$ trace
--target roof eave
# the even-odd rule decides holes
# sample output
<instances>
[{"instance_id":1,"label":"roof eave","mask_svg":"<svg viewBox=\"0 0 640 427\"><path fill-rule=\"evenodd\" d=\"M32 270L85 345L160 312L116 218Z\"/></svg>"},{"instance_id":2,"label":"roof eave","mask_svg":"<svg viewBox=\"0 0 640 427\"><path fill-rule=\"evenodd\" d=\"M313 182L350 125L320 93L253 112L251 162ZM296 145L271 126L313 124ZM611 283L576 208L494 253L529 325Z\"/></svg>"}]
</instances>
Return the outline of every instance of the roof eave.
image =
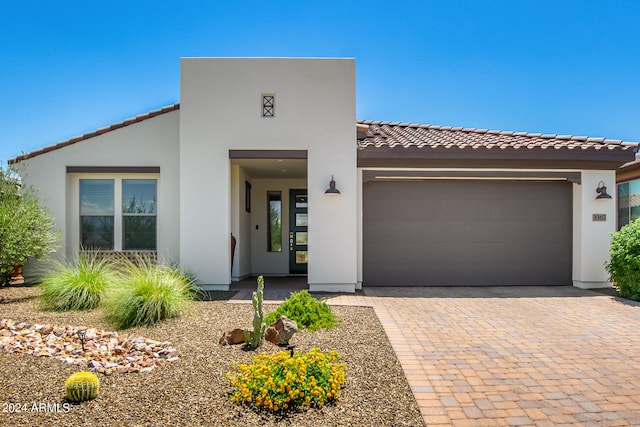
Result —
<instances>
[{"instance_id":1,"label":"roof eave","mask_svg":"<svg viewBox=\"0 0 640 427\"><path fill-rule=\"evenodd\" d=\"M635 158L636 147L621 147L614 149L601 148L575 149L543 149L539 148L525 149L509 148L495 149L473 148L389 147L374 147L358 148L358 167L446 167L468 167L472 165L476 167L532 167L544 169L555 168L588 169L599 169L608 170L615 169Z\"/></svg>"}]
</instances>

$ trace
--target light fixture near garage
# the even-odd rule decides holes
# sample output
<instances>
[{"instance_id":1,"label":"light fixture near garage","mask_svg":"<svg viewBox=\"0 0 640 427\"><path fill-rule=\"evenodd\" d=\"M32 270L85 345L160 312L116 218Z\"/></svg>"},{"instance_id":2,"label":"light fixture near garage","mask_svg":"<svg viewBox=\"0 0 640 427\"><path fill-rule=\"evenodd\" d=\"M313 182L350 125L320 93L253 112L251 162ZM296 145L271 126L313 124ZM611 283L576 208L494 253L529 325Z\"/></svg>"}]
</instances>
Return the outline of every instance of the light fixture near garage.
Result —
<instances>
[{"instance_id":1,"label":"light fixture near garage","mask_svg":"<svg viewBox=\"0 0 640 427\"><path fill-rule=\"evenodd\" d=\"M596 191L598 194L598 196L596 196L596 199L610 199L613 197L607 193L606 188L603 181L599 181L597 189L596 187Z\"/></svg>"},{"instance_id":2,"label":"light fixture near garage","mask_svg":"<svg viewBox=\"0 0 640 427\"><path fill-rule=\"evenodd\" d=\"M336 183L334 179L333 174L330 182L329 187L325 192L325 194L330 194L335 195L340 194L340 192L336 187Z\"/></svg>"}]
</instances>

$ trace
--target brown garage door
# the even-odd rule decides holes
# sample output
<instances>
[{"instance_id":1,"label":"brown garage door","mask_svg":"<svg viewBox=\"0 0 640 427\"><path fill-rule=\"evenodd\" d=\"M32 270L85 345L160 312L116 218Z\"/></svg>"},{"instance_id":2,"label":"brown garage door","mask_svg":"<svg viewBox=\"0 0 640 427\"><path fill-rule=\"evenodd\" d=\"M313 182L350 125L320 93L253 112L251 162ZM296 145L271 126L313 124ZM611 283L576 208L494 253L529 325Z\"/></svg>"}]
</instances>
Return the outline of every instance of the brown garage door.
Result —
<instances>
[{"instance_id":1,"label":"brown garage door","mask_svg":"<svg viewBox=\"0 0 640 427\"><path fill-rule=\"evenodd\" d=\"M425 181L379 182L375 181L364 183L363 212L363 286L474 286L517 285L571 285L572 221L571 183L555 181L429 180Z\"/></svg>"}]
</instances>

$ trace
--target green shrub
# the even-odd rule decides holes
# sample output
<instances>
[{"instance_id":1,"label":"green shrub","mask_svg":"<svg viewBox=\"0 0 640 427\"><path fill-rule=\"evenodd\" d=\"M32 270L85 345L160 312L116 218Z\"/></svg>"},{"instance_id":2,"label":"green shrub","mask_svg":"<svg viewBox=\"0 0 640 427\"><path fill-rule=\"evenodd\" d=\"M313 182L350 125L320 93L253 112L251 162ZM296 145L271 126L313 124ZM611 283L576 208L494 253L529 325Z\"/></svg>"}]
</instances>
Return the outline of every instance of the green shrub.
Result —
<instances>
[{"instance_id":1,"label":"green shrub","mask_svg":"<svg viewBox=\"0 0 640 427\"><path fill-rule=\"evenodd\" d=\"M7 284L11 278L14 268L24 266L29 259L41 259L55 251L59 238L59 234L52 231L54 223L53 218L44 207L40 206L35 190L20 185L20 180L16 173L9 170L5 170L0 167L0 285Z\"/></svg>"},{"instance_id":2,"label":"green shrub","mask_svg":"<svg viewBox=\"0 0 640 427\"><path fill-rule=\"evenodd\" d=\"M45 274L40 285L42 289L42 304L45 309L58 311L85 310L96 308L101 302L108 288L117 282L118 278L115 262L109 258L98 258L94 252L81 253L75 260L68 260L64 262L54 261L50 271Z\"/></svg>"},{"instance_id":3,"label":"green shrub","mask_svg":"<svg viewBox=\"0 0 640 427\"><path fill-rule=\"evenodd\" d=\"M621 228L618 232L612 233L612 240L610 248L610 260L606 265L606 269L610 275L610 280L616 284L619 295L625 298L631 299L636 301L640 300L640 220L635 220Z\"/></svg>"},{"instance_id":4,"label":"green shrub","mask_svg":"<svg viewBox=\"0 0 640 427\"><path fill-rule=\"evenodd\" d=\"M107 294L107 298L105 302L105 312L107 319L120 329L132 327L153 325L165 319L179 316L186 307L187 302L196 296L197 290L195 285L184 272L170 266L158 264L149 259L139 259L134 263L124 260L123 278L113 290Z\"/></svg>"},{"instance_id":5,"label":"green shrub","mask_svg":"<svg viewBox=\"0 0 640 427\"><path fill-rule=\"evenodd\" d=\"M270 325L277 320L279 316L285 316L295 321L300 328L307 328L312 331L324 328L329 329L337 324L337 320L330 307L323 301L319 301L312 297L306 289L301 291L295 292L278 307L275 312L270 313L265 319L266 325Z\"/></svg>"},{"instance_id":6,"label":"green shrub","mask_svg":"<svg viewBox=\"0 0 640 427\"><path fill-rule=\"evenodd\" d=\"M318 348L314 348L305 354L297 353L292 357L285 351L269 355L263 353L254 357L252 365L242 364L233 366L240 372L226 374L234 389L230 399L237 403L246 403L259 408L265 408L275 412L290 410L297 406L319 407L330 401L337 399L346 380L345 374L346 364L337 363L340 356L336 350L324 354Z\"/></svg>"}]
</instances>

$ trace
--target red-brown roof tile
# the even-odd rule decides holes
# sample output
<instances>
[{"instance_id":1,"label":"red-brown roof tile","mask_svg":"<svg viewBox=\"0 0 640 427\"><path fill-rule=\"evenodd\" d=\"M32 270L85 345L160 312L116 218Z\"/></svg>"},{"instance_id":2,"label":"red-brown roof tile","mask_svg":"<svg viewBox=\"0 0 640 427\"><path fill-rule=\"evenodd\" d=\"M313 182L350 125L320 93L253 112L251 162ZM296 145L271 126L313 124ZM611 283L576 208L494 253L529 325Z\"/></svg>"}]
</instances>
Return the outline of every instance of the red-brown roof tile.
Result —
<instances>
[{"instance_id":1,"label":"red-brown roof tile","mask_svg":"<svg viewBox=\"0 0 640 427\"><path fill-rule=\"evenodd\" d=\"M579 150L616 150L636 152L638 148L638 143L618 140L580 136L505 131L482 129L400 123L396 122L370 121L358 121L358 125L369 125L366 133L361 131L357 147L362 150L381 148L410 148L408 147L439 149L451 149L455 148L466 149L502 150L515 149L525 150L530 149Z\"/></svg>"}]
</instances>

